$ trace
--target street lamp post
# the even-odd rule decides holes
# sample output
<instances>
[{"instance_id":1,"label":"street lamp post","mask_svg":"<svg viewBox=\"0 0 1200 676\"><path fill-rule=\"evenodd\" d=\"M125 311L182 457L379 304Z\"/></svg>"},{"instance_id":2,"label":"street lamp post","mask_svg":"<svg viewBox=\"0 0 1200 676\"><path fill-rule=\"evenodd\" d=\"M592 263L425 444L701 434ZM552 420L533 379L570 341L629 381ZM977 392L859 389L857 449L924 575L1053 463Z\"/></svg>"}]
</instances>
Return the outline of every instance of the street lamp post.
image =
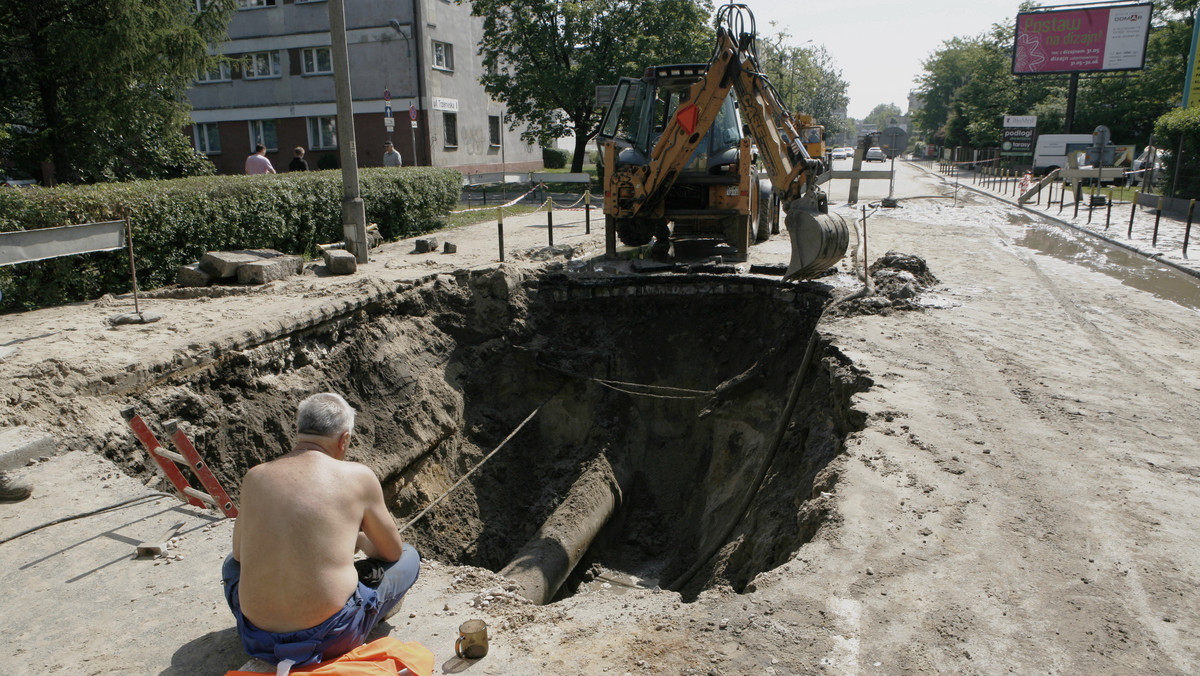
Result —
<instances>
[{"instance_id":1,"label":"street lamp post","mask_svg":"<svg viewBox=\"0 0 1200 676\"><path fill-rule=\"evenodd\" d=\"M367 252L365 206L361 198L358 173L354 123L343 0L329 0L328 5L336 99L339 153L342 166L343 190L342 215L345 248L355 256L357 263L364 264L368 261Z\"/></svg>"}]
</instances>

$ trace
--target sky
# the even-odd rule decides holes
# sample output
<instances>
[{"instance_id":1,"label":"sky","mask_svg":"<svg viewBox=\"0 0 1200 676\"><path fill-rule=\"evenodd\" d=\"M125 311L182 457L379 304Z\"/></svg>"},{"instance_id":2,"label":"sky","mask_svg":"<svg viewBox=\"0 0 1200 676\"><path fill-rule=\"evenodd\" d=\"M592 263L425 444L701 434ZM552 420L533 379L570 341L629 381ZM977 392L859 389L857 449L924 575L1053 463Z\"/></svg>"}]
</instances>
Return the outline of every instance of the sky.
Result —
<instances>
[{"instance_id":1,"label":"sky","mask_svg":"<svg viewBox=\"0 0 1200 676\"><path fill-rule=\"evenodd\" d=\"M760 38L786 31L792 35L791 44L797 46L811 39L814 45L824 45L849 85L849 117L862 120L879 103L894 103L906 114L908 92L916 87L914 78L922 72L922 63L946 41L954 37L970 37L988 31L994 23L1014 23L1021 0L738 0L753 12ZM1045 5L1068 4L1064 1L1044 3ZM725 4L719 0L714 0L714 5Z\"/></svg>"}]
</instances>

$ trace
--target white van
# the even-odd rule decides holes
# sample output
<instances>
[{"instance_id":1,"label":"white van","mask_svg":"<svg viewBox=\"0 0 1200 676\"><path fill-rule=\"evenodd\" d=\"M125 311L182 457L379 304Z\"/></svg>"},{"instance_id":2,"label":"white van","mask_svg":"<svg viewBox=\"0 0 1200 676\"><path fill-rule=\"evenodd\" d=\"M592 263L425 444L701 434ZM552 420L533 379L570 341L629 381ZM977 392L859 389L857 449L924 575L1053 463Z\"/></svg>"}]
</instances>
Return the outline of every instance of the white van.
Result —
<instances>
[{"instance_id":1,"label":"white van","mask_svg":"<svg viewBox=\"0 0 1200 676\"><path fill-rule=\"evenodd\" d=\"M1059 168L1068 168L1067 157L1069 153L1084 152L1093 146L1093 138L1091 134L1046 134L1038 136L1036 141L1033 161L1034 173L1041 175Z\"/></svg>"}]
</instances>

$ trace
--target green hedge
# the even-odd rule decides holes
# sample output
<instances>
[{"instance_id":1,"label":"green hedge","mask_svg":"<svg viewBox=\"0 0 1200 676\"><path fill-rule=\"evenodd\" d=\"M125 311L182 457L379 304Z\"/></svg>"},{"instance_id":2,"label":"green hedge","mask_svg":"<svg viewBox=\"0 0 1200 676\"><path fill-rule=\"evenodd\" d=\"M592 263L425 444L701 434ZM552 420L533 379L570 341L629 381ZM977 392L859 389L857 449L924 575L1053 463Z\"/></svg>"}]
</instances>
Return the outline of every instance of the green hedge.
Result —
<instances>
[{"instance_id":1,"label":"green hedge","mask_svg":"<svg viewBox=\"0 0 1200 676\"><path fill-rule=\"evenodd\" d=\"M1171 151L1165 161L1167 173L1166 186L1176 186L1176 192L1170 197L1196 198L1200 196L1200 109L1195 108L1183 109L1179 108L1171 111L1158 118L1155 125L1154 136L1157 145L1162 149Z\"/></svg>"},{"instance_id":2,"label":"green hedge","mask_svg":"<svg viewBox=\"0 0 1200 676\"><path fill-rule=\"evenodd\" d=\"M198 260L207 251L270 248L288 253L315 255L318 244L342 241L341 208L342 184L340 171L315 171L262 176L217 176L112 184L0 190L0 232L121 219L127 211L131 215L139 288L150 289L174 283L178 267ZM440 217L458 205L461 188L461 173L447 169L415 167L402 169L378 168L360 170L360 185L369 223L378 223L381 234L388 240L414 236L440 227ZM0 268L0 313L93 299L107 293L124 293L131 289L127 251L118 251L67 257Z\"/></svg>"},{"instance_id":3,"label":"green hedge","mask_svg":"<svg viewBox=\"0 0 1200 676\"><path fill-rule=\"evenodd\" d=\"M571 155L568 151L557 148L551 148L543 147L542 151L543 155L543 164L546 169L560 169L564 168L570 163Z\"/></svg>"}]
</instances>

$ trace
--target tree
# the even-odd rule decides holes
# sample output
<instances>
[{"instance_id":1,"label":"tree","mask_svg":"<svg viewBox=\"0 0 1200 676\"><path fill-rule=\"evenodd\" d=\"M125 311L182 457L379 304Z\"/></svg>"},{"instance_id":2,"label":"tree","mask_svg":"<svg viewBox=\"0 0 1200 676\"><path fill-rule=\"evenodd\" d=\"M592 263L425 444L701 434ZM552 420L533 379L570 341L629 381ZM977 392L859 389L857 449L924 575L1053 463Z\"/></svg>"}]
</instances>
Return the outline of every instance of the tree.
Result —
<instances>
[{"instance_id":1,"label":"tree","mask_svg":"<svg viewBox=\"0 0 1200 676\"><path fill-rule=\"evenodd\" d=\"M814 48L790 45L791 35L785 31L779 31L773 36L758 41L758 55L763 70L777 91L789 111L809 114L825 127L828 138L838 135L846 130L845 110L849 101L847 94L848 83L842 79L841 71L835 68L833 59L824 46Z\"/></svg>"},{"instance_id":2,"label":"tree","mask_svg":"<svg viewBox=\"0 0 1200 676\"><path fill-rule=\"evenodd\" d=\"M953 37L923 63L924 72L918 77L918 91L925 105L913 115L916 127L930 134L941 144L981 147L998 145L1003 115L1038 115L1038 133L1057 133L1065 130L1068 75L1013 76L1011 70L1015 24L994 24L989 32L970 38ZM1190 14L1198 0L1168 0L1154 10L1144 71L1081 76L1072 130L1089 132L1101 124L1109 127L1118 143L1136 140L1146 142L1157 118L1179 103L1192 31ZM1022 12L1037 9L1028 0L1019 7Z\"/></svg>"},{"instance_id":3,"label":"tree","mask_svg":"<svg viewBox=\"0 0 1200 676\"><path fill-rule=\"evenodd\" d=\"M483 17L483 34L479 45L486 73L480 80L492 97L506 104L513 128L519 123L527 125L521 139L546 145L573 132L576 138L571 171L581 171L588 141L596 135L601 114L595 99L595 86L615 84L621 76L640 77L646 67L659 64L707 62L712 54L715 36L708 22L713 10L709 0L471 0L473 15Z\"/></svg>"},{"instance_id":4,"label":"tree","mask_svg":"<svg viewBox=\"0 0 1200 676\"><path fill-rule=\"evenodd\" d=\"M874 124L879 131L889 126L888 121L892 118L902 116L902 112L896 104L892 103L876 105L872 110L862 121L866 124Z\"/></svg>"},{"instance_id":5,"label":"tree","mask_svg":"<svg viewBox=\"0 0 1200 676\"><path fill-rule=\"evenodd\" d=\"M54 176L43 176L45 181L85 182L164 177L211 171L211 163L195 153L179 131L190 122L184 94L198 72L213 65L214 58L208 55L208 45L223 38L236 0L0 0L0 126L8 132L0 147L4 158L31 174L40 173L44 161L52 162Z\"/></svg>"}]
</instances>

